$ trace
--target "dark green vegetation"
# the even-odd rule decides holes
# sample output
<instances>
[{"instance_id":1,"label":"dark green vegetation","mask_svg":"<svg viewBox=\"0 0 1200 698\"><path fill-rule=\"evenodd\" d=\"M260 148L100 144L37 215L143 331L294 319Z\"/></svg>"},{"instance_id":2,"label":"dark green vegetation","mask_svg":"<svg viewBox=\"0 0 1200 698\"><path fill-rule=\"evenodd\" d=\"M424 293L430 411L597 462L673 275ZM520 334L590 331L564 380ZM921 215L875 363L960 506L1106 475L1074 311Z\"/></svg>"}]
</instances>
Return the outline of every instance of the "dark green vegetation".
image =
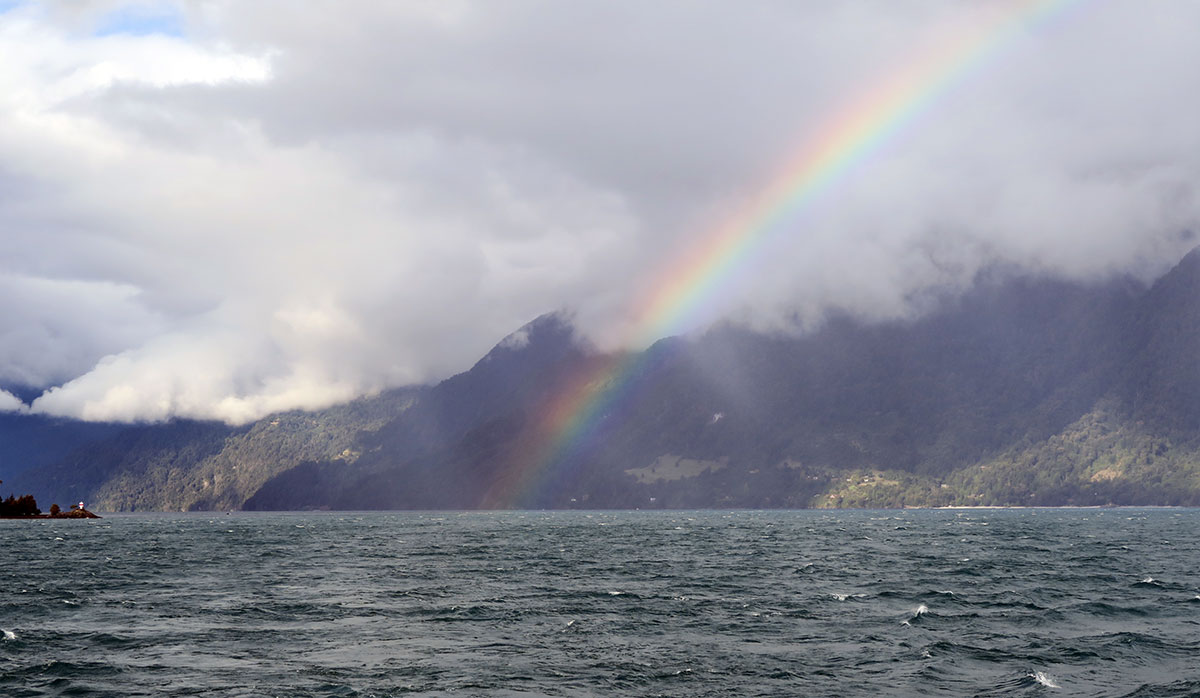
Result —
<instances>
[{"instance_id":1,"label":"dark green vegetation","mask_svg":"<svg viewBox=\"0 0 1200 698\"><path fill-rule=\"evenodd\" d=\"M27 494L17 497L10 493L7 499L0 500L0 518L9 518L33 516L39 515L41 511L32 495Z\"/></svg>"},{"instance_id":2,"label":"dark green vegetation","mask_svg":"<svg viewBox=\"0 0 1200 698\"><path fill-rule=\"evenodd\" d=\"M0 500L0 518L4 518L34 516L42 513L33 495L26 494L19 497L10 494L7 499Z\"/></svg>"},{"instance_id":3,"label":"dark green vegetation","mask_svg":"<svg viewBox=\"0 0 1200 698\"><path fill-rule=\"evenodd\" d=\"M932 311L912 320L870 325L839 315L805 336L769 336L727 326L692 339L665 339L647 350L628 398L606 412L587 444L540 467L529 467L543 436L539 415L565 382L602 359L576 341L568 323L549 315L524 328L528 342L503 342L470 370L428 389L393 391L320 412L280 414L244 428L184 422L130 427L23 475L25 489L69 500L86 498L104 509L598 507L876 507L970 505L1200 504L1200 252L1193 252L1149 289L1128 279L1088 286L992 271L964 296L927 299Z\"/></svg>"}]
</instances>

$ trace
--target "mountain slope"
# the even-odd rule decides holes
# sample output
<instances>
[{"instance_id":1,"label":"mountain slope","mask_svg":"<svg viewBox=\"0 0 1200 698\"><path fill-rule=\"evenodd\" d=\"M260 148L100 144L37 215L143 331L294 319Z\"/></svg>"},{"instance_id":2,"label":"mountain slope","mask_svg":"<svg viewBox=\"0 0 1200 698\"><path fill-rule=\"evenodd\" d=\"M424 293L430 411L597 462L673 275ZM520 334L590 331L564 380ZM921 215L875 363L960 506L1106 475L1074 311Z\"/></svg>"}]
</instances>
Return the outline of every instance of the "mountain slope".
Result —
<instances>
[{"instance_id":1,"label":"mountain slope","mask_svg":"<svg viewBox=\"0 0 1200 698\"><path fill-rule=\"evenodd\" d=\"M873 324L838 315L804 336L764 335L727 325L695 337L662 339L638 358L634 388L593 423L587 446L540 460L548 408L567 384L618 358L599 354L578 340L569 322L555 315L539 318L501 343L471 369L429 388L391 392L321 412L278 415L241 429L191 423L133 427L56 463L27 472L31 491L70 501L82 498L108 509L306 508L645 507L880 506L1012 504L1200 503L1200 316L1200 252L1193 252L1149 288L1128 280L1086 285L992 271L963 296L943 298L934 311L915 319Z\"/></svg>"},{"instance_id":2,"label":"mountain slope","mask_svg":"<svg viewBox=\"0 0 1200 698\"><path fill-rule=\"evenodd\" d=\"M306 460L349 463L359 455L352 447L356 438L406 410L420 394L420 389L398 389L315 412L294 411L275 415L245 427L233 428L220 423L183 421L122 427L115 435L79 447L54 464L30 470L17 478L20 490L35 493L40 501L86 501L100 511L236 509L268 479Z\"/></svg>"},{"instance_id":3,"label":"mountain slope","mask_svg":"<svg viewBox=\"0 0 1200 698\"><path fill-rule=\"evenodd\" d=\"M119 425L92 423L15 413L0 413L0 479L7 484L17 481L23 472L45 466L58 461L77 448L86 444L109 438L122 429Z\"/></svg>"},{"instance_id":4,"label":"mountain slope","mask_svg":"<svg viewBox=\"0 0 1200 698\"><path fill-rule=\"evenodd\" d=\"M1196 334L1178 315L1191 313L1200 268L1193 254L1150 290L1124 280L1093 286L1005 275L983 278L973 291L918 320L868 325L838 316L807 337L767 336L726 326L694 339L668 339L653 346L635 397L601 420L593 447L537 474L543 485L506 503L522 506L771 506L1019 503L1038 502L1115 498L1114 489L1067 477L1072 491L1046 488L1031 452L1075 436L1089 419L1130 435L1138 443L1156 444L1168 434L1192 434L1200 416L1187 390L1176 390L1171 379L1193 365ZM491 505L489 495L510 471L530 467L520 461L540 404L559 384L599 358L573 343L561 321L546 317L527 330L529 345L488 355L506 362L497 376L485 362L431 390L428 401L365 440L367 455L351 469L313 462L270 481L247 503L248 508L331 507L473 507ZM1029 475L1030 487L1005 487L969 474L971 468L1002 461ZM1176 471L1191 462L1191 451L1180 450ZM1112 458L1123 458L1114 445L1096 444ZM454 424L425 439L433 425Z\"/></svg>"}]
</instances>

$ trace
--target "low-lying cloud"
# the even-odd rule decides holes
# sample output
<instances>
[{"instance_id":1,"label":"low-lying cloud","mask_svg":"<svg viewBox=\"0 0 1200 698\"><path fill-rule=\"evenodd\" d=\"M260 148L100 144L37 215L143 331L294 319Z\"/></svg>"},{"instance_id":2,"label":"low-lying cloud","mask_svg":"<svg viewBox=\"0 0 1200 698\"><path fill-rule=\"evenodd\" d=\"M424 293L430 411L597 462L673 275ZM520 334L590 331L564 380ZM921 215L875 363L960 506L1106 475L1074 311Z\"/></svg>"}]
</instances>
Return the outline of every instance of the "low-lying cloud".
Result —
<instances>
[{"instance_id":1,"label":"low-lying cloud","mask_svg":"<svg viewBox=\"0 0 1200 698\"><path fill-rule=\"evenodd\" d=\"M567 307L600 345L611 344L649 283L694 241L745 204L829 118L925 48L1023 3L950 1L831 3L437 2L107 2L18 4L0 16L0 311L0 386L54 386L31 406L39 412L101 420L157 420L179 415L243 422L277 410L325 405L388 386L435 380L467 367L501 337L541 313ZM1200 222L1200 129L1196 129L1200 5L1083 1L1052 23L1028 26L764 245L681 330L730 317L765 327L803 326L835 307L877 318L903 314L923 288L965 286L982 266L999 262L1083 280L1127 272L1149 278L1183 254ZM12 394L0 392L0 411L20 408Z\"/></svg>"}]
</instances>

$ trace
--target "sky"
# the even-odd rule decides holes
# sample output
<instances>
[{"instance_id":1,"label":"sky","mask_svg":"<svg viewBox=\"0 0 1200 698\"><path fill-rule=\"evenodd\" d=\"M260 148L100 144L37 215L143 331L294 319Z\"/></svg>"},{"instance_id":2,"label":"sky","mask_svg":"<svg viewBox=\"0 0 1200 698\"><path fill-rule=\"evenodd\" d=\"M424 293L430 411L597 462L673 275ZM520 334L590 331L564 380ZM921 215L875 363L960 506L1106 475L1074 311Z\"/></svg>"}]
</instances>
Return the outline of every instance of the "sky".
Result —
<instances>
[{"instance_id":1,"label":"sky","mask_svg":"<svg viewBox=\"0 0 1200 698\"><path fill-rule=\"evenodd\" d=\"M505 336L544 312L569 311L583 337L608 350L628 341L630 319L675 260L771 185L782 168L836 119L920 55L1025 4L1008 0L857 0L850 2L431 1L11 1L0 3L0 378L0 408L95 420L152 421L185 416L241 423L284 409L322 407L388 387L436 381L468 367ZM1024 27L831 187L801 216L790 219L677 330L694 332L727 319L769 331L804 331L834 309L877 320L914 313L925 291L967 288L978 271L995 264L1089 282L1127 273L1152 280L1197 243L1200 215L1199 2L1076 0L1050 21Z\"/></svg>"}]
</instances>

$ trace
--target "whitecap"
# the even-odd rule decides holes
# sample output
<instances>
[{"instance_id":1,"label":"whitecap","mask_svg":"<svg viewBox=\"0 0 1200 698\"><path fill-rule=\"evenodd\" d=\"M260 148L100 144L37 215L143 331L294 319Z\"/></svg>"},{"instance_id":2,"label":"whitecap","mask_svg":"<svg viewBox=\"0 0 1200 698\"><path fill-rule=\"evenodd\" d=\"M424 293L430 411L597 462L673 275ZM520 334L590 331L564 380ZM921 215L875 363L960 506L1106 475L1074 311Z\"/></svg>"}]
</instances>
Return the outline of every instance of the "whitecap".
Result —
<instances>
[{"instance_id":1,"label":"whitecap","mask_svg":"<svg viewBox=\"0 0 1200 698\"><path fill-rule=\"evenodd\" d=\"M14 632L5 628L3 631L3 638L6 640L15 640L16 636Z\"/></svg>"},{"instance_id":2,"label":"whitecap","mask_svg":"<svg viewBox=\"0 0 1200 698\"><path fill-rule=\"evenodd\" d=\"M607 591L608 595L613 596L617 596L625 594L623 593L625 592L617 591Z\"/></svg>"},{"instance_id":3,"label":"whitecap","mask_svg":"<svg viewBox=\"0 0 1200 698\"><path fill-rule=\"evenodd\" d=\"M1145 578L1141 580L1141 583L1146 584L1152 584L1156 582L1154 578L1150 576L1146 576Z\"/></svg>"},{"instance_id":4,"label":"whitecap","mask_svg":"<svg viewBox=\"0 0 1200 698\"><path fill-rule=\"evenodd\" d=\"M852 598L861 598L865 597L865 594L859 593L832 593L831 595L835 600L840 601L845 601Z\"/></svg>"},{"instance_id":5,"label":"whitecap","mask_svg":"<svg viewBox=\"0 0 1200 698\"><path fill-rule=\"evenodd\" d=\"M1034 671L1029 677L1034 678L1037 683L1048 688L1060 688L1061 686L1055 681L1053 677L1046 673L1041 671Z\"/></svg>"},{"instance_id":6,"label":"whitecap","mask_svg":"<svg viewBox=\"0 0 1200 698\"><path fill-rule=\"evenodd\" d=\"M914 620L925 614L929 611L928 607L924 604L920 604L912 613L912 615L906 620L902 621L902 625L911 625L910 621Z\"/></svg>"}]
</instances>

